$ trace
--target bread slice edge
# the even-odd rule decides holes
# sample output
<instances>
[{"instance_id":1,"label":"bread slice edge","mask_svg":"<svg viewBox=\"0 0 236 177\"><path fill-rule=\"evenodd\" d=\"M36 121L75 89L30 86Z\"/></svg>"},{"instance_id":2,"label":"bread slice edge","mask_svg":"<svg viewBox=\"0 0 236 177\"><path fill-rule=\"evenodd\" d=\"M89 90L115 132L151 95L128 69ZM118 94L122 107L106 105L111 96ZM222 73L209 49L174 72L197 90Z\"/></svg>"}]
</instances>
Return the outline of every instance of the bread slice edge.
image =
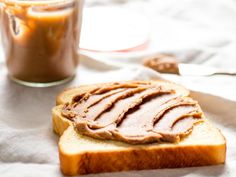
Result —
<instances>
[{"instance_id":1,"label":"bread slice edge","mask_svg":"<svg viewBox=\"0 0 236 177\"><path fill-rule=\"evenodd\" d=\"M200 166L221 164L225 162L226 148L225 140L219 130L213 127L208 123L202 123L195 126L192 133L185 139L179 143L171 144L173 143L168 143L140 145L132 145L124 143L107 140L99 140L84 136L79 134L75 131L73 126L69 126L60 138L59 143L59 153L61 168L62 172L67 175L85 174L94 173L108 172L149 169L170 168L185 167ZM206 129L211 129L212 133L210 136L206 135L201 135L204 140L202 143L199 136L196 140L196 133L201 133L198 131L209 131ZM211 139L205 140L206 136Z\"/></svg>"},{"instance_id":2,"label":"bread slice edge","mask_svg":"<svg viewBox=\"0 0 236 177\"><path fill-rule=\"evenodd\" d=\"M71 175L95 173L121 171L166 168L187 167L196 166L213 165L225 163L226 149L226 143L224 138L220 131L212 126L207 120L193 127L193 131L188 137L177 144L170 144L166 143L158 144L138 145L134 145L113 141L98 140L78 134L74 129L72 122L61 115L61 111L63 104L71 100L73 96L83 91L87 91L92 86L81 86L81 87L69 89L61 93L57 98L57 106L53 107L52 114L53 128L54 132L61 136L59 142L59 153L61 168L62 172L66 175ZM203 135L202 132L207 132L209 128L212 137L206 137L207 133ZM183 94L189 95L188 91L180 86L179 89L183 89ZM200 134L203 136L196 138L196 134ZM201 126L204 125L205 129ZM202 138L205 141L201 141ZM101 143L103 145L97 145Z\"/></svg>"}]
</instances>

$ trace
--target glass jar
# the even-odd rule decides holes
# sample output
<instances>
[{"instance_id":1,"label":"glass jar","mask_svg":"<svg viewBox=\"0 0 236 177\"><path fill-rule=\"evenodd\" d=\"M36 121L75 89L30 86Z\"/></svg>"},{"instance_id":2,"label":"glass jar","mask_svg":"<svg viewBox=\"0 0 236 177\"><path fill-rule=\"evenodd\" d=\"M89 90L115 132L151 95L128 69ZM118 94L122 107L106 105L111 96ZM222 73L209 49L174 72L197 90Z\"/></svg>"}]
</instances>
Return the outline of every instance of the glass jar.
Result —
<instances>
[{"instance_id":1,"label":"glass jar","mask_svg":"<svg viewBox=\"0 0 236 177\"><path fill-rule=\"evenodd\" d=\"M3 50L7 65L8 71L10 78L19 83L30 86L42 87L54 85L64 82L70 79L75 75L76 67L78 63L78 51L81 26L83 0L2 0L0 5L1 9L1 29Z\"/></svg>"}]
</instances>

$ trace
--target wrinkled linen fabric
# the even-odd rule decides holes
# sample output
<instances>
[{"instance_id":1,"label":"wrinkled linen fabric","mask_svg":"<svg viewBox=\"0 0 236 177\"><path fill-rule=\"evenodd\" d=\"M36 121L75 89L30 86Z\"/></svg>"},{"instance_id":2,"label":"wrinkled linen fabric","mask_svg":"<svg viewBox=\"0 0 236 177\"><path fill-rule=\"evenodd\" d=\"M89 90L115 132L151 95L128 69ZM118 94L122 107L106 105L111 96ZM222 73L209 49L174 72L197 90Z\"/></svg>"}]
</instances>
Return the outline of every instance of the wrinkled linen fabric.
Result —
<instances>
[{"instance_id":1,"label":"wrinkled linen fabric","mask_svg":"<svg viewBox=\"0 0 236 177\"><path fill-rule=\"evenodd\" d=\"M168 177L173 176L236 176L236 143L235 139L236 135L236 96L235 92L236 88L236 77L230 76L195 77L183 77L172 75L162 75L150 69L138 65L143 57L154 53L163 52L176 55L180 61L224 68L236 67L236 2L232 0L184 0L180 1L168 0L164 1L158 0L136 0L132 1L118 0L113 0L112 4L123 6L130 9L140 11L150 19L152 28L149 47L144 51L125 54L106 54L104 58L100 53L95 60L87 57L81 57L80 65L77 71L77 75L73 81L59 86L47 88L32 88L19 85L9 80L3 58L0 59L0 137L0 176L9 177L21 176L24 177L39 176L50 177L63 176L60 171L57 144L59 137L52 132L51 109L55 104L55 97L65 88L79 85L105 82L109 81L158 79L162 78L180 83L192 90L192 95L199 103L212 123L222 131L226 138L227 142L227 158L225 164L216 166L173 169L150 170L88 175L92 177L107 176L113 176L117 177L126 176L135 176L139 177L158 176ZM109 4L112 1L88 1L89 6Z\"/></svg>"}]
</instances>

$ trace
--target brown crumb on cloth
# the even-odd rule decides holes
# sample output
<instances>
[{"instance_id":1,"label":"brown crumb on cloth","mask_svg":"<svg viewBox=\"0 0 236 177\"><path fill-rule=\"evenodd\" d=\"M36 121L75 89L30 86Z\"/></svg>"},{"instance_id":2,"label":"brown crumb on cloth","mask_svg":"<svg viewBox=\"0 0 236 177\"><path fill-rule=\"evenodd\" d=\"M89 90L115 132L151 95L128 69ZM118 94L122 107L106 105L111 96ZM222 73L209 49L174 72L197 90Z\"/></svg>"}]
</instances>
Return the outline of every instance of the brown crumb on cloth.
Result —
<instances>
[{"instance_id":1,"label":"brown crumb on cloth","mask_svg":"<svg viewBox=\"0 0 236 177\"><path fill-rule=\"evenodd\" d=\"M152 69L153 69L158 72L163 73L179 74L179 71L178 64L175 57L171 55L163 54L159 54L154 56L146 58L143 61L143 65Z\"/></svg>"}]
</instances>

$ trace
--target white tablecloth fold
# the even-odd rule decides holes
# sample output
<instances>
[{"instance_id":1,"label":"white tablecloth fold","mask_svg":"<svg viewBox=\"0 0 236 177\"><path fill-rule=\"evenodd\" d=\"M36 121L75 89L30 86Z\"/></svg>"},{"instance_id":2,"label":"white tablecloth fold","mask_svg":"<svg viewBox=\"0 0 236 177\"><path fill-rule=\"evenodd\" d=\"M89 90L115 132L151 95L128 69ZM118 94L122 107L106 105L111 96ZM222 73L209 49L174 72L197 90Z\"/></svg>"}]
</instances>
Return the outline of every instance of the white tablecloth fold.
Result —
<instances>
[{"instance_id":1,"label":"white tablecloth fold","mask_svg":"<svg viewBox=\"0 0 236 177\"><path fill-rule=\"evenodd\" d=\"M108 1L87 0L92 5L101 3L108 4L112 2L126 8L140 12L147 16L150 20L152 29L148 48L143 51L131 53L120 53L113 56L109 54L104 55L96 54L97 60L82 57L80 66L75 79L68 83L60 86L48 88L31 88L22 86L10 81L7 77L7 72L0 53L0 172L0 176L7 177L25 177L38 176L51 177L62 176L60 172L57 146L58 138L52 131L51 114L51 109L55 104L55 98L57 94L67 87L85 84L96 83L110 81L152 79L157 79L161 77L181 83L190 89L194 90L193 95L199 102L208 117L216 127L220 128L225 136L227 141L227 159L224 165L205 167L174 169L152 170L100 174L88 176L112 176L116 177L129 176L144 177L153 176L161 176L165 177L178 176L194 176L198 177L207 176L236 176L236 143L235 139L236 135L236 93L235 95L236 86L235 77L216 76L214 77L182 77L170 75L161 75L150 69L137 65L144 56L160 52L164 52L175 54L180 61L195 63L200 63L213 66L224 67L235 67L236 61L236 21L236 5L234 0L184 0L180 1L172 0L140 0L130 1L118 0Z\"/></svg>"},{"instance_id":2,"label":"white tablecloth fold","mask_svg":"<svg viewBox=\"0 0 236 177\"><path fill-rule=\"evenodd\" d=\"M59 168L59 163L57 147L58 137L52 132L51 113L51 109L55 104L55 98L58 93L66 87L90 83L96 83L100 82L139 79L159 79L160 75L152 70L141 66L116 67L99 61L88 59L81 61L81 65L78 70L77 77L71 82L57 87L45 88L32 88L21 86L9 80L6 75L6 70L3 64L0 69L0 106L0 158L1 162L0 167L0 174L5 177L22 176L48 176L52 177L61 175ZM111 175L119 177L125 175L130 176L196 176L235 176L236 173L234 169L236 162L235 158L236 154L236 144L235 140L236 132L236 126L235 111L236 103L222 98L199 92L193 92L193 96L197 99L209 118L216 126L220 128L226 137L227 141L227 160L225 165L209 167L204 167L176 169L152 170L116 173ZM89 175L92 176L110 176L110 174ZM204 87L199 80L198 85Z\"/></svg>"}]
</instances>

